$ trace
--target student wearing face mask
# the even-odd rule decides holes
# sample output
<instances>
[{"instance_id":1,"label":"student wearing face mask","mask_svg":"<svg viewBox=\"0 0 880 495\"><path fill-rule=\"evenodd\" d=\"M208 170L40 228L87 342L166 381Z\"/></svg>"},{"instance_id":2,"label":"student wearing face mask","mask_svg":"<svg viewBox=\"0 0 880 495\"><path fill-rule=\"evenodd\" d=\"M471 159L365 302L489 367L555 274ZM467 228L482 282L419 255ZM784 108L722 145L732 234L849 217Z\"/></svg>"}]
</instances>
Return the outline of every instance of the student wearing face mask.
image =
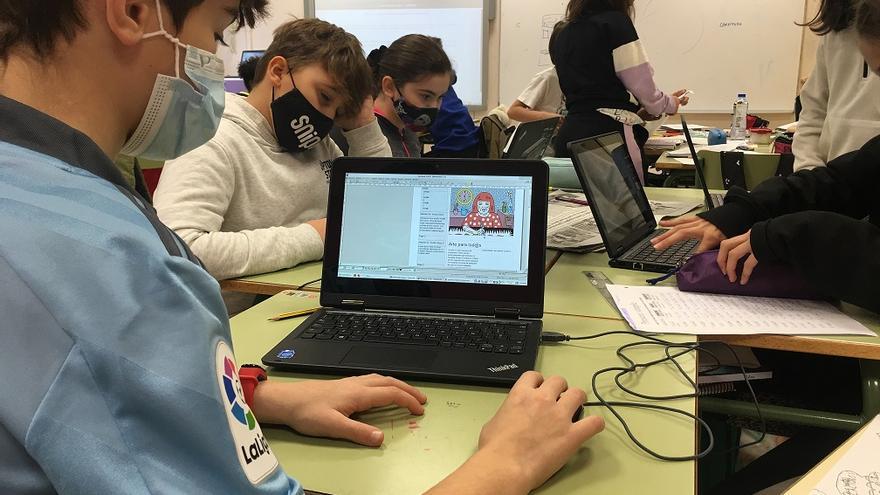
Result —
<instances>
[{"instance_id":1,"label":"student wearing face mask","mask_svg":"<svg viewBox=\"0 0 880 495\"><path fill-rule=\"evenodd\" d=\"M373 74L374 112L384 135L388 140L393 156L417 158L422 156L422 145L418 136L428 132L437 118L442 99L449 89L452 82L453 74L451 63L441 44L439 39L417 34L402 36L389 46L372 50L367 59ZM343 137L335 133L334 138L342 150L348 152L348 144Z\"/></svg>"},{"instance_id":2,"label":"student wearing face mask","mask_svg":"<svg viewBox=\"0 0 880 495\"><path fill-rule=\"evenodd\" d=\"M204 145L165 165L154 199L159 218L183 239L217 280L277 271L322 257L331 162L343 154L328 135L334 124L346 131L351 156L390 157L390 149L373 114L369 68L357 39L337 26L317 19L300 19L281 25L258 65L250 96L226 95L226 108L215 136ZM253 296L225 292L224 297L230 312L238 312L253 303Z\"/></svg>"},{"instance_id":3,"label":"student wearing face mask","mask_svg":"<svg viewBox=\"0 0 880 495\"><path fill-rule=\"evenodd\" d=\"M223 63L214 53L220 34L231 24L252 26L265 12L266 0L58 0L0 2L0 242L0 439L0 494L180 494L303 495L302 485L285 474L259 423L285 425L305 435L339 438L378 448L385 438L381 429L349 417L353 413L394 404L422 415L427 398L415 388L392 378L373 375L331 380L280 382L251 367L238 368L232 351L229 324L217 284L182 242L158 220L151 206L128 186L110 159L122 150L159 160L171 159L202 144L215 134L223 108ZM474 455L430 492L435 494L488 493L503 485L506 493L523 495L542 484L603 425L599 417L571 420L586 394L561 379L527 371L512 389L509 397L482 430ZM267 71L276 82L287 75L273 65ZM101 72L91 70L96 59L101 61Z\"/></svg>"}]
</instances>

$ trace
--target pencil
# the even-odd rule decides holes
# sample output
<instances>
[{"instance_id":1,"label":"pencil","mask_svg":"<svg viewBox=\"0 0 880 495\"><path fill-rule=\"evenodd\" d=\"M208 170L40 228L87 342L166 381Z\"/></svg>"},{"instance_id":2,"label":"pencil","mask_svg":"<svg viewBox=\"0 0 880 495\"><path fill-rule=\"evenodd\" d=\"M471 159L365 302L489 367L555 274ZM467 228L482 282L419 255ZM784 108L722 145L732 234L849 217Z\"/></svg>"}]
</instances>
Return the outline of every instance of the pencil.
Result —
<instances>
[{"instance_id":1,"label":"pencil","mask_svg":"<svg viewBox=\"0 0 880 495\"><path fill-rule=\"evenodd\" d=\"M267 319L270 321L279 321L287 319L306 315L311 314L322 308L319 307L312 308L290 312L282 313L269 318Z\"/></svg>"}]
</instances>

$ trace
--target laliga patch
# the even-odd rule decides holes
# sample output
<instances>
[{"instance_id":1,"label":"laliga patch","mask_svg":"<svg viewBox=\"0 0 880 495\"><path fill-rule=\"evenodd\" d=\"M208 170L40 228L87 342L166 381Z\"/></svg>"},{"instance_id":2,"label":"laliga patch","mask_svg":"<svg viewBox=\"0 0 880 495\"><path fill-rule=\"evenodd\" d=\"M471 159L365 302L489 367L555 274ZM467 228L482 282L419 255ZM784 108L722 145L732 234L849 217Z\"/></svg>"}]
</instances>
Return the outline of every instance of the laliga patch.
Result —
<instances>
[{"instance_id":1,"label":"laliga patch","mask_svg":"<svg viewBox=\"0 0 880 495\"><path fill-rule=\"evenodd\" d=\"M220 341L216 350L216 370L219 388L239 462L249 481L255 485L262 481L278 467L278 461L270 449L267 441L249 406L245 403L244 396L238 374L238 367L235 362L231 349L225 342Z\"/></svg>"}]
</instances>

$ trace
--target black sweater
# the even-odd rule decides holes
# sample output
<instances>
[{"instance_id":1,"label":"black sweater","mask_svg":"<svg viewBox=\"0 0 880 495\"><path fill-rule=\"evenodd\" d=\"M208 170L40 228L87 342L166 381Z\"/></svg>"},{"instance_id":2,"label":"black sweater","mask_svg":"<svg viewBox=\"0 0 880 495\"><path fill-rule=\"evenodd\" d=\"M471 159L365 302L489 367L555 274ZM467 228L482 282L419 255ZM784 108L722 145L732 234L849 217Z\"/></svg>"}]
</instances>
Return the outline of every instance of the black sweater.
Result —
<instances>
[{"instance_id":1,"label":"black sweater","mask_svg":"<svg viewBox=\"0 0 880 495\"><path fill-rule=\"evenodd\" d=\"M738 188L731 189L726 196L724 206L698 215L716 226L729 238L751 230L751 242L754 255L760 263L780 262L788 264L827 295L880 313L880 135L867 143L859 150L837 158L824 167L802 171L785 178L773 178L762 183L750 193Z\"/></svg>"}]
</instances>

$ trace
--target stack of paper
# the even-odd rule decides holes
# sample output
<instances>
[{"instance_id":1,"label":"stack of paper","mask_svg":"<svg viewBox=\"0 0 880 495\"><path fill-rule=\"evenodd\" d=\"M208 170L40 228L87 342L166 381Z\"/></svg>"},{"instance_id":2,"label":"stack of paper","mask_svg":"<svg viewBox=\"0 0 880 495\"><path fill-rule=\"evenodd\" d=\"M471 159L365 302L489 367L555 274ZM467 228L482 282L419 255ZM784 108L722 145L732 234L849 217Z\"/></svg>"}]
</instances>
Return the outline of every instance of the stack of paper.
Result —
<instances>
[{"instance_id":1,"label":"stack of paper","mask_svg":"<svg viewBox=\"0 0 880 495\"><path fill-rule=\"evenodd\" d=\"M660 150L672 150L684 143L684 138L681 136L674 136L672 137L652 137L647 140L645 147Z\"/></svg>"},{"instance_id":2,"label":"stack of paper","mask_svg":"<svg viewBox=\"0 0 880 495\"><path fill-rule=\"evenodd\" d=\"M682 124L663 124L661 127L662 129L667 130L682 132L684 128ZM698 131L709 130L713 128L712 126L708 126L697 124L688 124L688 129L694 131Z\"/></svg>"},{"instance_id":3,"label":"stack of paper","mask_svg":"<svg viewBox=\"0 0 880 495\"><path fill-rule=\"evenodd\" d=\"M692 293L679 291L676 287L655 287L608 285L609 290L620 312L634 330L653 333L666 333L704 335L741 335L764 334L802 335L856 335L877 336L872 331L826 302Z\"/></svg>"},{"instance_id":4,"label":"stack of paper","mask_svg":"<svg viewBox=\"0 0 880 495\"><path fill-rule=\"evenodd\" d=\"M560 193L553 193L549 202L548 210L547 247L555 249L576 252L593 252L599 250L603 247L603 241L596 225L595 220L589 207L585 205L558 200L554 199ZM585 195L581 194L565 194L586 203Z\"/></svg>"}]
</instances>

